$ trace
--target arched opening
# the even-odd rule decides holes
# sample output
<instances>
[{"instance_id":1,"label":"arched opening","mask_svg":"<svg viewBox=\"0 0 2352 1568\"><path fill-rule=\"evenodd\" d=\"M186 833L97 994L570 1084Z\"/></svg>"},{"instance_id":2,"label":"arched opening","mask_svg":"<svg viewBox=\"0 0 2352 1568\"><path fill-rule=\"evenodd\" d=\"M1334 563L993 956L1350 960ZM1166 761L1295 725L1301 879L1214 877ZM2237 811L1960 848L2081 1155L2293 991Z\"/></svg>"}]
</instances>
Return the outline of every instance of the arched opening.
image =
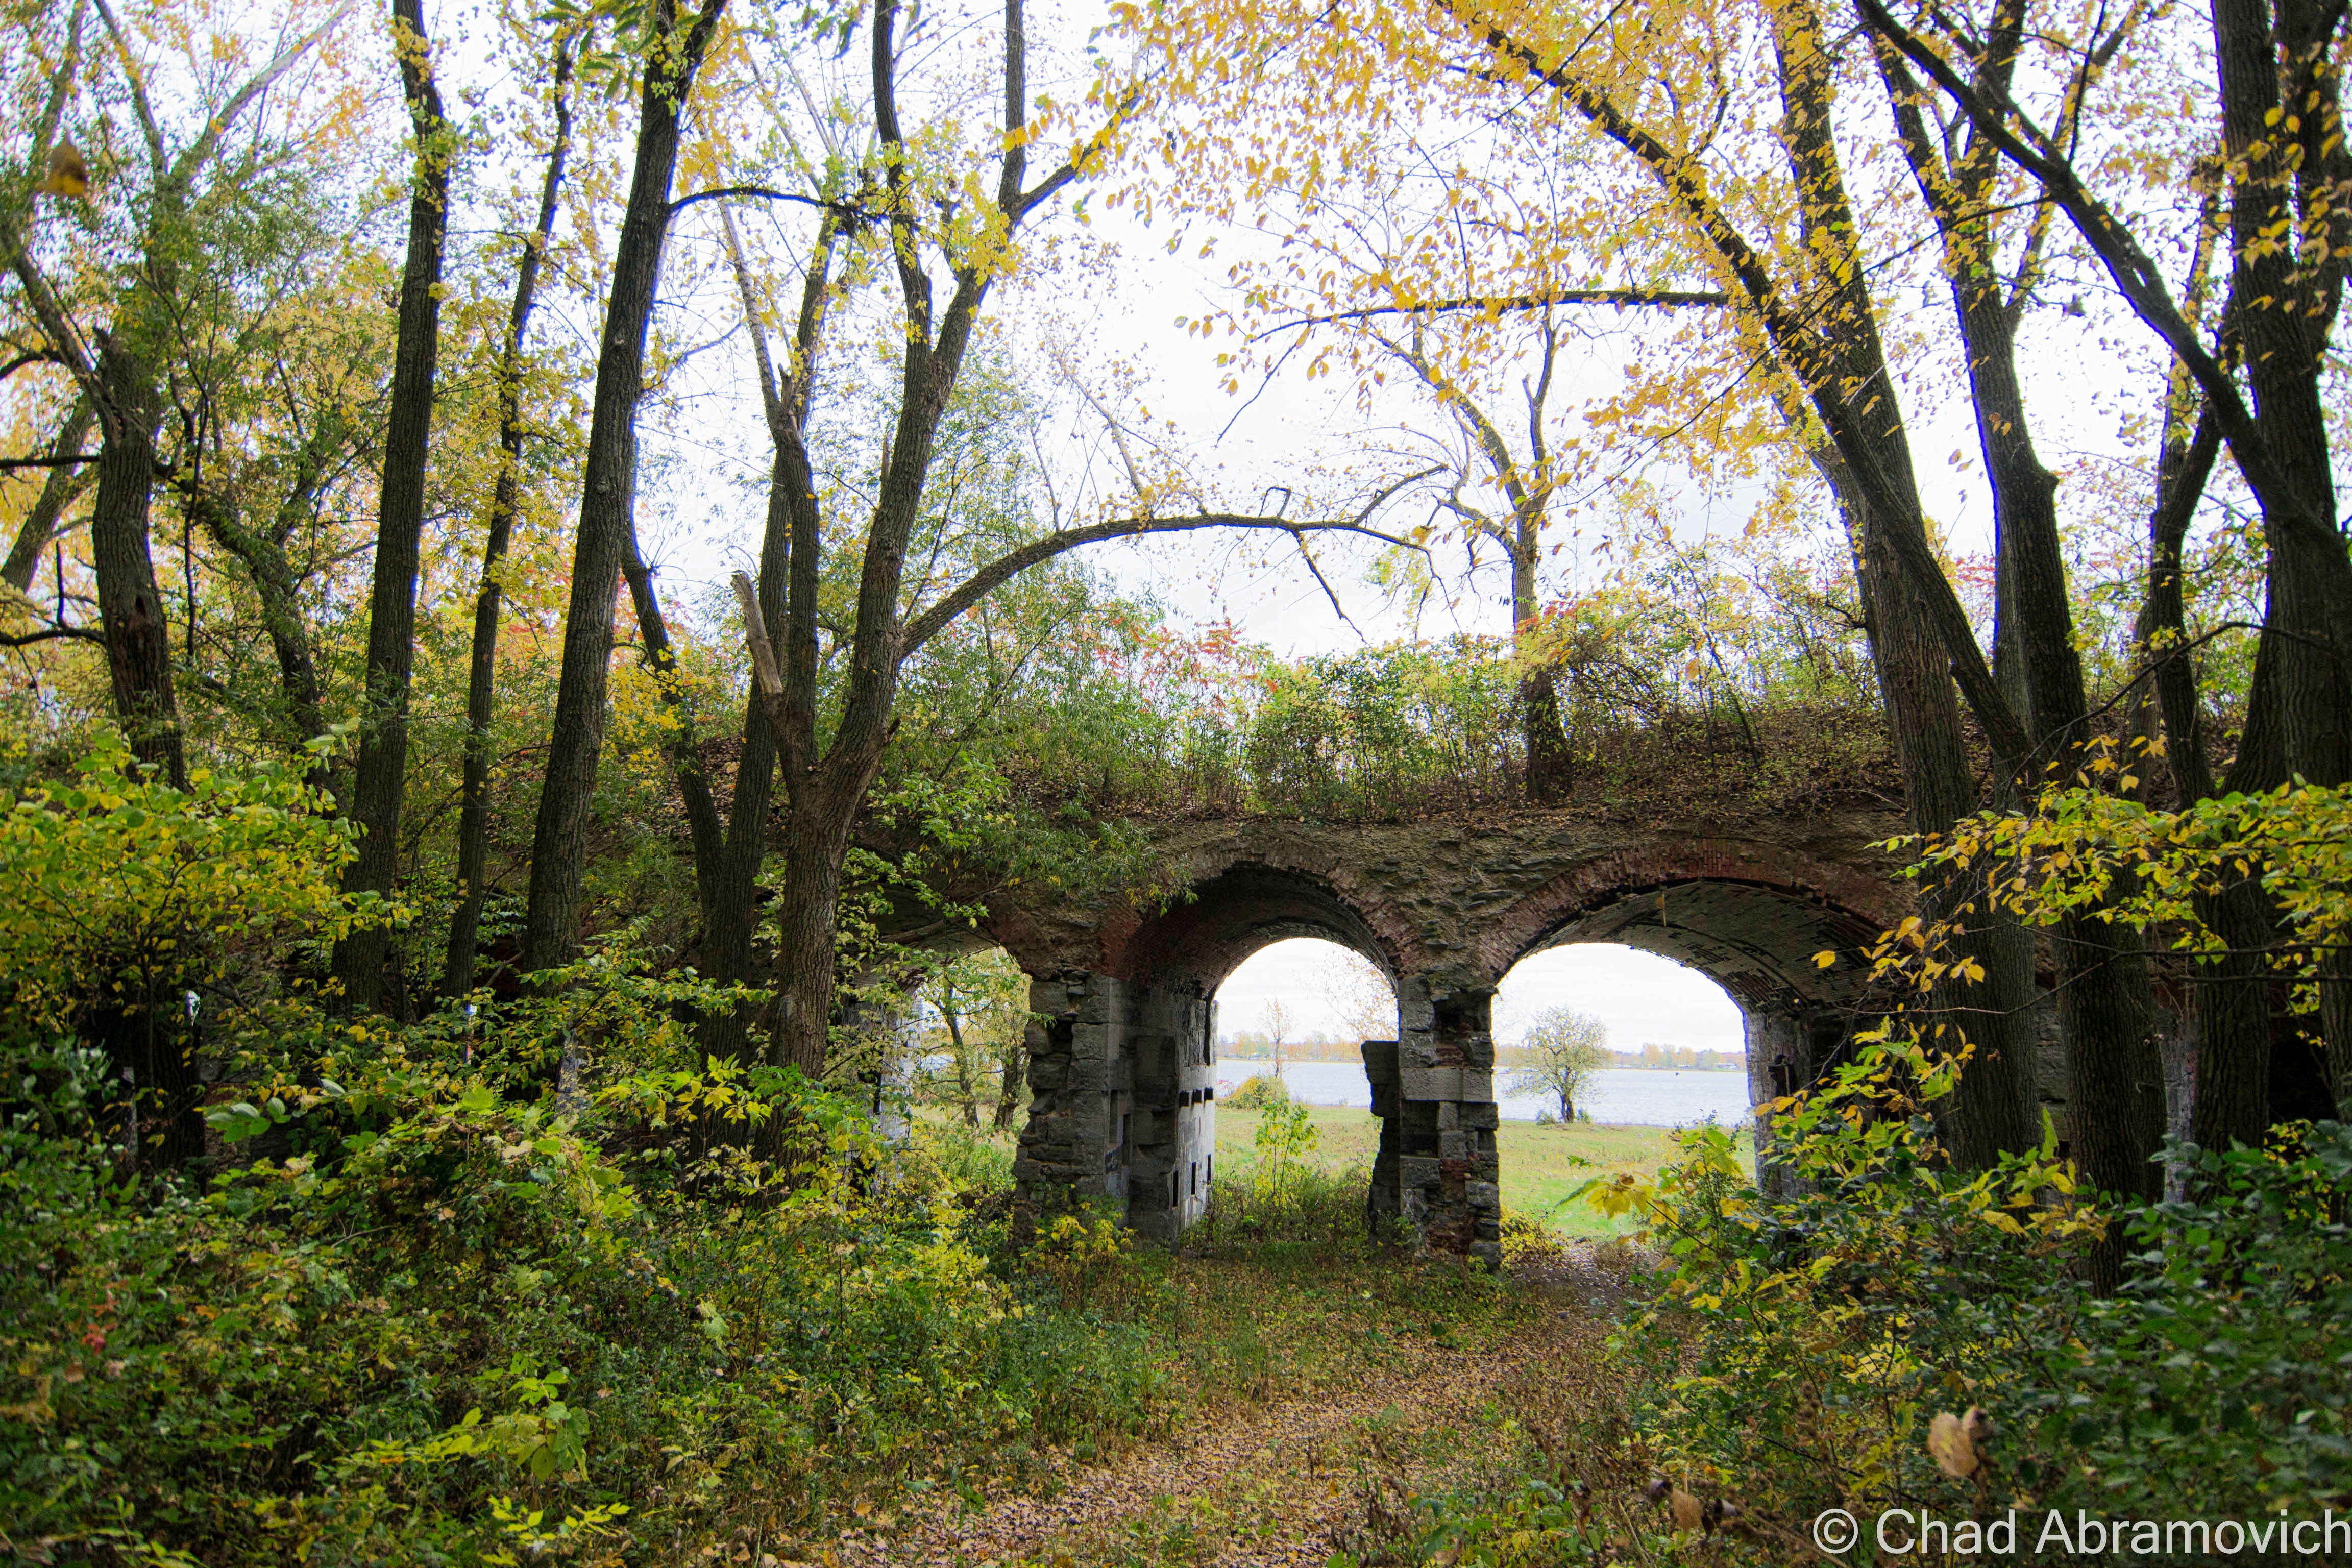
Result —
<instances>
[{"instance_id":1,"label":"arched opening","mask_svg":"<svg viewBox=\"0 0 2352 1568\"><path fill-rule=\"evenodd\" d=\"M1665 1126L1704 1120L1710 1110L1726 1124L1748 1120L1748 1108L1810 1084L1843 1057L1858 1027L1872 1021L1862 1011L1866 966L1847 962L1822 970L1813 956L1828 949L1850 954L1875 938L1880 923L1815 895L1762 882L1694 879L1613 889L1584 900L1521 949L1505 973L1515 1014L1542 989L1574 1008L1580 978L1589 1001L1607 1000L1642 1037L1610 1042L1618 1050L1633 1045L1633 1062L1611 1062L1609 1072L1665 1072L1667 1080L1611 1078L1621 1113ZM1726 1060L1733 1026L1724 1005L1736 1012L1739 1054L1736 1069ZM1770 1184L1768 1149L1756 1149L1759 1178ZM1646 1065L1638 1047L1645 1043L1661 1048ZM1610 1120L1598 1098L1591 1107L1596 1120ZM1624 956L1575 958L1612 950ZM1654 988L1643 1001L1643 975Z\"/></svg>"},{"instance_id":2,"label":"arched opening","mask_svg":"<svg viewBox=\"0 0 2352 1568\"><path fill-rule=\"evenodd\" d=\"M1279 1077L1292 1099L1309 1105L1351 1105L1370 1108L1370 1083L1363 1071L1362 1044L1396 1037L1397 1005L1393 984L1379 967L1349 947L1318 938L1291 937L1272 942L1242 962L1219 985L1215 994L1219 1089L1248 1076Z\"/></svg>"},{"instance_id":3,"label":"arched opening","mask_svg":"<svg viewBox=\"0 0 2352 1568\"><path fill-rule=\"evenodd\" d=\"M1136 919L1108 921L1089 932L1096 953L1084 970L1036 968L1032 995L1033 1111L1023 1126L1016 1183L1033 1199L1053 1183L1077 1198L1109 1198L1143 1234L1171 1241L1204 1212L1215 1178L1215 1101L1218 1097L1217 1015L1230 978L1255 953L1292 938L1308 938L1350 949L1386 978L1394 965L1376 924L1333 882L1312 873L1247 859L1204 871L1185 896ZM1249 1028L1265 1020L1250 1016L1235 1022Z\"/></svg>"},{"instance_id":4,"label":"arched opening","mask_svg":"<svg viewBox=\"0 0 2352 1568\"><path fill-rule=\"evenodd\" d=\"M1712 1120L1736 1125L1748 1114L1745 1016L1731 994L1700 971L1674 959L1620 943L1594 942L1547 948L1527 956L1502 978L1494 1002L1493 1025L1497 1054L1496 1100L1500 1117L1512 1121L1583 1120L1604 1124L1675 1127Z\"/></svg>"}]
</instances>

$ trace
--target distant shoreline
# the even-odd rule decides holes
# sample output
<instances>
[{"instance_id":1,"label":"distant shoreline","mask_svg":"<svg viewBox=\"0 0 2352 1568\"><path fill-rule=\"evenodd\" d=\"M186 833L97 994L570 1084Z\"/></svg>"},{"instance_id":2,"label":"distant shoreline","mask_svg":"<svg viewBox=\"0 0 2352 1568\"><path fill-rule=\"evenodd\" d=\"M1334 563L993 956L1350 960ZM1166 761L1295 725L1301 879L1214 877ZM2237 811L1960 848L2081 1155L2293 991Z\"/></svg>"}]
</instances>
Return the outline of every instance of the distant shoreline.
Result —
<instances>
[{"instance_id":1,"label":"distant shoreline","mask_svg":"<svg viewBox=\"0 0 2352 1568\"><path fill-rule=\"evenodd\" d=\"M1746 1074L1745 1058L1736 1058L1711 1067L1686 1065L1646 1064L1639 1060L1620 1058L1611 1062L1609 1070L1621 1070L1664 1073ZM1286 1051L1285 1064L1332 1065L1356 1061L1360 1058L1301 1055L1293 1055ZM1227 1063L1273 1066L1271 1057L1247 1057L1221 1054L1215 1059L1220 1066ZM1498 1061L1498 1068L1507 1065Z\"/></svg>"}]
</instances>

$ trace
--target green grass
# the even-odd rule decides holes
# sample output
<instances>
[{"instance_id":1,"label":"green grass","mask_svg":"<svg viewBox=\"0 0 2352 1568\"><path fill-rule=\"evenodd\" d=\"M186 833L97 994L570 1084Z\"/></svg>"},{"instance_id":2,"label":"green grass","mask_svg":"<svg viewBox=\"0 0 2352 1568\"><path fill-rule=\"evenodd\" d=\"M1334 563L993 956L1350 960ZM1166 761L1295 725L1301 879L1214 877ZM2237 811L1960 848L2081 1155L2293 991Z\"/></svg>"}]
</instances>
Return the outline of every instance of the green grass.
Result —
<instances>
[{"instance_id":1,"label":"green grass","mask_svg":"<svg viewBox=\"0 0 2352 1568\"><path fill-rule=\"evenodd\" d=\"M1632 1229L1630 1221L1612 1222L1581 1204L1563 1203L1569 1194L1590 1178L1628 1173L1646 1179L1672 1156L1672 1132L1663 1128L1580 1123L1569 1128L1505 1120L1497 1132L1499 1183L1504 1207L1543 1221L1568 1237L1596 1238ZM1367 1109L1310 1106L1309 1116L1318 1136L1312 1160L1327 1170L1369 1167L1377 1148L1378 1122ZM1255 1165L1254 1142L1261 1112L1216 1107L1218 1175L1244 1176ZM1744 1129L1739 1135L1743 1152L1752 1144L1752 1134Z\"/></svg>"}]
</instances>

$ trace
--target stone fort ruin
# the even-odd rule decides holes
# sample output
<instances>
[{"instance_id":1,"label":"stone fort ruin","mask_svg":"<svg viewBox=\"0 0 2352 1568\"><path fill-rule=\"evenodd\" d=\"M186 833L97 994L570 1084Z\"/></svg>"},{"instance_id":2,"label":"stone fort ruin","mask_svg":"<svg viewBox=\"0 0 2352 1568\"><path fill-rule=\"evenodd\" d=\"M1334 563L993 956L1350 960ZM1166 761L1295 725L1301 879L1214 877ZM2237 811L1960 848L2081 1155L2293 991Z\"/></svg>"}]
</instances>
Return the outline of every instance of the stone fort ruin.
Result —
<instances>
[{"instance_id":1,"label":"stone fort ruin","mask_svg":"<svg viewBox=\"0 0 2352 1568\"><path fill-rule=\"evenodd\" d=\"M1086 1199L1109 1199L1140 1233L1171 1242L1202 1214L1213 1184L1214 993L1250 953L1287 936L1322 937L1362 953L1392 982L1399 1004L1398 1038L1363 1048L1381 1135L1367 1209L1406 1221L1432 1247L1496 1260L1500 1215L1490 1001L1503 974L1529 953L1581 941L1619 942L1682 961L1719 984L1745 1013L1751 1100L1812 1080L1874 1016L1864 1013L1863 963L1817 967L1813 954L1831 948L1851 956L1910 910L1910 891L1876 844L1902 828L1893 816L1861 811L1716 831L1637 830L1556 813L1360 827L1265 821L1162 824L1147 829L1177 899L1153 909L1117 897L1094 904L1062 898L997 905L979 931L931 941L1000 942L1032 977L1028 1079L1033 1097L1015 1165L1016 1212L1025 1219ZM2063 1076L2046 1059L2038 1079L2053 1102Z\"/></svg>"}]
</instances>

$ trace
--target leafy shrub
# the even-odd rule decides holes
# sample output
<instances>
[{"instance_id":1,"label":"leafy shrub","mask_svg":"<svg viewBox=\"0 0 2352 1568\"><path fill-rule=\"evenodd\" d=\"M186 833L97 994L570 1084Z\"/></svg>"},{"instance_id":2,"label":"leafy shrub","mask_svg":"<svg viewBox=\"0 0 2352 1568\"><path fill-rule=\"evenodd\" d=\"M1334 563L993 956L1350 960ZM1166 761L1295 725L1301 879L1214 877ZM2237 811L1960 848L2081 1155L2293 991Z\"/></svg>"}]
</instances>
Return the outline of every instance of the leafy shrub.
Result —
<instances>
[{"instance_id":1,"label":"leafy shrub","mask_svg":"<svg viewBox=\"0 0 2352 1568\"><path fill-rule=\"evenodd\" d=\"M1229 1107L1238 1110L1256 1110L1290 1103L1290 1095L1286 1083L1280 1076L1270 1074L1255 1074L1245 1079L1225 1101Z\"/></svg>"},{"instance_id":2,"label":"leafy shrub","mask_svg":"<svg viewBox=\"0 0 2352 1568\"><path fill-rule=\"evenodd\" d=\"M37 952L25 934L0 1036L0 1514L14 1551L52 1563L510 1563L553 1553L669 1561L721 1537L783 1544L849 1502L984 1455L1163 1428L1169 1384L1136 1330L1076 1311L995 1266L959 1190L990 1179L980 1150L885 1146L856 1105L791 1075L705 1058L689 1020L742 998L682 974L655 977L616 942L518 999L400 1026L332 1016L291 982L307 936L370 914L334 888L345 845L291 776L168 790L100 759L74 795L17 804L0 836L0 885L27 909L80 896L93 938ZM121 1089L117 1048L72 1035L92 996L138 1024L163 1009L211 1147L159 1156ZM202 1034L180 1026L182 986L205 986ZM117 993L126 962L143 963L166 984ZM117 938L175 921L185 936L127 948Z\"/></svg>"},{"instance_id":3,"label":"leafy shrub","mask_svg":"<svg viewBox=\"0 0 2352 1568\"><path fill-rule=\"evenodd\" d=\"M2196 1153L2196 1198L2113 1214L2082 1199L2053 1142L1980 1173L1950 1170L1935 1141L1932 1106L1954 1086L1959 1067L1906 1044L1874 1049L1776 1116L1776 1131L1801 1191L1783 1200L1759 1199L1718 1130L1693 1129L1654 1193L1637 1197L1667 1256L1649 1307L1624 1336L1648 1373L1635 1418L1669 1470L1800 1519L1827 1508L1929 1507L1962 1517L1981 1500L1975 1484L1943 1473L1925 1445L1933 1415L1978 1405L1997 1423L1989 1493L1998 1506L2075 1507L2138 1517L2342 1507L2352 1494L2352 1131L2331 1123L2312 1129L2299 1149ZM2071 1264L2109 1222L2124 1224L2133 1249L2123 1289L2096 1299Z\"/></svg>"},{"instance_id":4,"label":"leafy shrub","mask_svg":"<svg viewBox=\"0 0 2352 1568\"><path fill-rule=\"evenodd\" d=\"M1746 1511L1727 1549L1748 1561L1789 1561L1809 1520L1834 1506L1869 1521L1883 1509L1927 1510L1948 1521L2002 1514L2172 1519L2341 1514L2352 1494L2352 1129L2327 1123L2269 1151L2173 1152L2197 1169L2190 1200L2111 1212L2084 1200L2052 1142L1976 1173L1951 1170L1935 1139L1934 1111L1962 1066L1898 1041L1866 1050L1820 1090L1779 1103L1775 1148L1794 1178L1788 1198L1761 1197L1718 1128L1688 1129L1654 1185L1623 1176L1591 1187L1604 1210L1638 1215L1660 1260L1639 1284L1644 1299L1612 1342L1629 1381L1611 1409L1537 1438L1514 1478L1421 1501L1423 1546L1495 1564L1618 1560L1636 1549L1668 1562L1663 1521L1622 1507L1623 1491L1655 1476L1696 1500L1735 1500ZM1974 1405L1991 1417L1980 1471L1954 1476L1928 1447L1934 1419ZM2095 1298L2074 1264L2111 1221L2129 1236L2128 1277L2114 1297Z\"/></svg>"}]
</instances>

